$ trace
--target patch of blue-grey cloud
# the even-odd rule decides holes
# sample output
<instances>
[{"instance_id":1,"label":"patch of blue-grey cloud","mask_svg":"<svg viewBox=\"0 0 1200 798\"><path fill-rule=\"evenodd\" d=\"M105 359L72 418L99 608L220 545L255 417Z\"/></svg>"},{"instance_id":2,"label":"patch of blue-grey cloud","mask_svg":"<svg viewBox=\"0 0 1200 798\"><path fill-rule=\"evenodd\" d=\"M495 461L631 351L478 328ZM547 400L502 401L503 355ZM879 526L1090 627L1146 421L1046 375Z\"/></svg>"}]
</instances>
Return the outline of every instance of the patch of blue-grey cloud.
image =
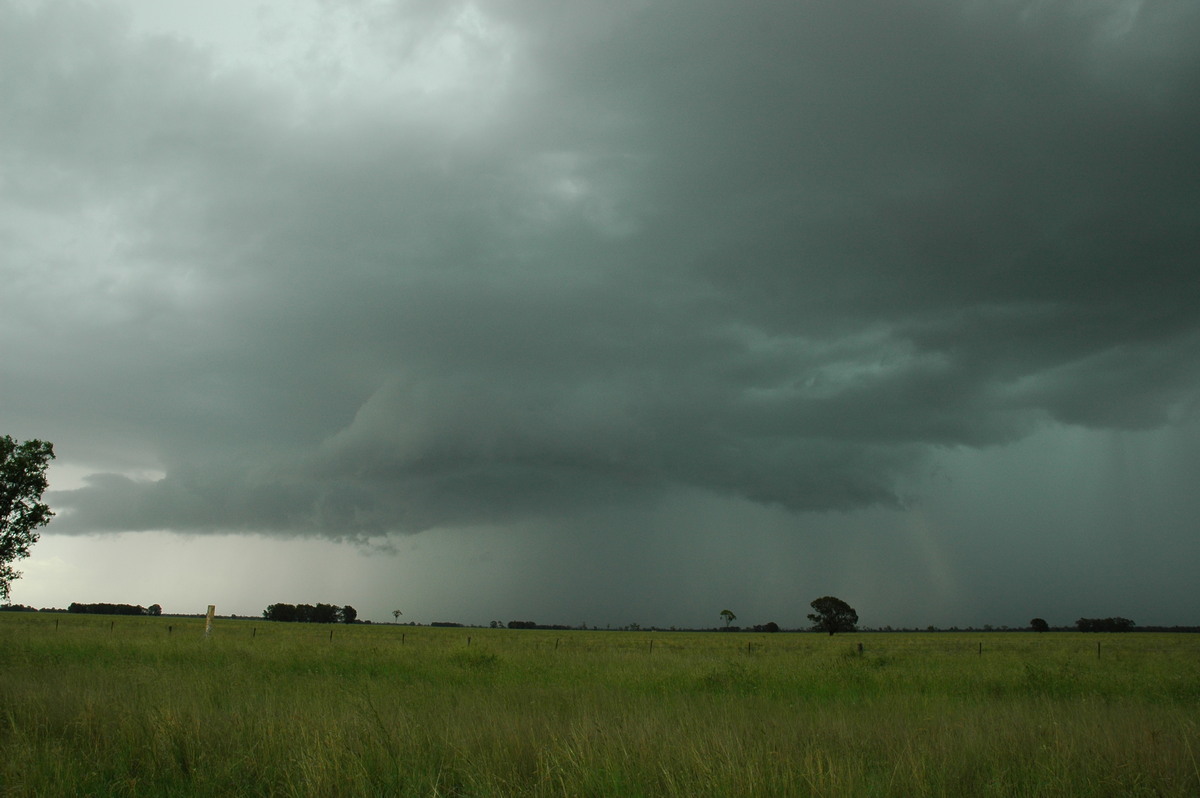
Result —
<instances>
[{"instance_id":1,"label":"patch of blue-grey cloud","mask_svg":"<svg viewBox=\"0 0 1200 798\"><path fill-rule=\"evenodd\" d=\"M150 36L104 6L14 5L0 13L3 120L3 281L23 298L0 321L5 337L3 404L6 425L55 440L64 456L94 472L83 486L53 492L59 533L150 529L364 537L467 524L562 523L610 507L652 508L690 491L797 512L912 506L913 484L949 450L1009 444L1053 425L1148 430L1196 418L1200 161L1195 152L1200 59L1192 46L1200 16L1190 3L805 3L747 8L723 3L583 3L564 6L450 3L438 14L406 4L372 6L361 53L319 52L282 77L176 37Z\"/></svg>"}]
</instances>

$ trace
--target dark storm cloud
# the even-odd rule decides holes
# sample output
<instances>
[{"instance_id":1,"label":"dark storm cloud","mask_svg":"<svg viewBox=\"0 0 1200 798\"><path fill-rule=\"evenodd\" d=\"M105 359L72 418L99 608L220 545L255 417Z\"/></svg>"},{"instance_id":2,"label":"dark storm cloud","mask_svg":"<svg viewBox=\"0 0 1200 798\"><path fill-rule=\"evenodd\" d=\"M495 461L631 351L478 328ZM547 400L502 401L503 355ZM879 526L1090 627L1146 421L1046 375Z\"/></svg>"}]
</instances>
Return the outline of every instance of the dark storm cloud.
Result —
<instances>
[{"instance_id":1,"label":"dark storm cloud","mask_svg":"<svg viewBox=\"0 0 1200 798\"><path fill-rule=\"evenodd\" d=\"M1200 15L1190 3L797 3L767 6L693 3L482 4L466 26L458 8L412 18L406 5L374 11L367 47L402 76L431 40L453 33L468 78L448 89L356 85L353 79L297 86L251 69L219 67L211 54L174 40L139 38L100 10L3 11L3 107L21 109L0 122L6 223L0 273L26 297L1 328L22 347L5 355L4 410L23 428L48 428L95 471L147 468L166 474L154 483L98 472L84 488L55 493L59 529L245 529L342 536L572 513L583 507L648 502L678 486L806 511L903 503L903 481L939 447L1010 442L1049 422L1120 428L1152 428L1196 413L1200 160L1197 156Z\"/></svg>"}]
</instances>

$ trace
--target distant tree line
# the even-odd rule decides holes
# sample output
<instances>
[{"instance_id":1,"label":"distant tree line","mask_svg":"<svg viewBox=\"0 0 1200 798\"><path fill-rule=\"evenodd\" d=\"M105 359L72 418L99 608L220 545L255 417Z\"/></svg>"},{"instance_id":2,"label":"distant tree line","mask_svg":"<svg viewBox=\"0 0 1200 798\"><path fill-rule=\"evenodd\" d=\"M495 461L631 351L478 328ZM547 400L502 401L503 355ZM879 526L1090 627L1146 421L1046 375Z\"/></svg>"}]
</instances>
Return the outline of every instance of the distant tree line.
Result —
<instances>
[{"instance_id":1,"label":"distant tree line","mask_svg":"<svg viewBox=\"0 0 1200 798\"><path fill-rule=\"evenodd\" d=\"M533 621L512 620L505 624L499 621L492 621L490 625L493 628L502 628L506 626L510 629L526 629L549 630L570 630L572 627L566 625L556 624L540 624ZM585 624L584 626L580 628L586 628Z\"/></svg>"},{"instance_id":2,"label":"distant tree line","mask_svg":"<svg viewBox=\"0 0 1200 798\"><path fill-rule=\"evenodd\" d=\"M1101 619L1091 618L1081 618L1076 621L1077 631L1086 632L1129 632L1135 624L1132 620L1120 617L1110 617Z\"/></svg>"},{"instance_id":3,"label":"distant tree line","mask_svg":"<svg viewBox=\"0 0 1200 798\"><path fill-rule=\"evenodd\" d=\"M71 613L112 615L157 616L162 615L162 609L160 605L154 604L147 608L137 605L102 603L85 604L73 602L68 606L67 611Z\"/></svg>"},{"instance_id":4,"label":"distant tree line","mask_svg":"<svg viewBox=\"0 0 1200 798\"><path fill-rule=\"evenodd\" d=\"M295 605L283 603L277 603L269 606L263 611L263 618L267 620L286 622L319 623L342 623L351 624L357 621L357 610L349 605L341 607L335 605L320 603L313 605L305 604Z\"/></svg>"}]
</instances>

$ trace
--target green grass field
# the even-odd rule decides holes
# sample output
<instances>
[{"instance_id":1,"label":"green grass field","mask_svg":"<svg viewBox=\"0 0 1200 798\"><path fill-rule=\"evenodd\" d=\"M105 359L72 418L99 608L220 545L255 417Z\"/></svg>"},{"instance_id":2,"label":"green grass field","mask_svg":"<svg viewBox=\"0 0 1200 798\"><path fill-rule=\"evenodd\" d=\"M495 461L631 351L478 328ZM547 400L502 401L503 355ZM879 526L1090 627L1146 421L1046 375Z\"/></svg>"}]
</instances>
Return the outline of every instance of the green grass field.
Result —
<instances>
[{"instance_id":1,"label":"green grass field","mask_svg":"<svg viewBox=\"0 0 1200 798\"><path fill-rule=\"evenodd\" d=\"M1032 633L859 634L855 635L541 631L379 626L325 626L218 620L212 638L204 640L202 619L0 613L0 795L547 796L1200 796L1200 635Z\"/></svg>"}]
</instances>

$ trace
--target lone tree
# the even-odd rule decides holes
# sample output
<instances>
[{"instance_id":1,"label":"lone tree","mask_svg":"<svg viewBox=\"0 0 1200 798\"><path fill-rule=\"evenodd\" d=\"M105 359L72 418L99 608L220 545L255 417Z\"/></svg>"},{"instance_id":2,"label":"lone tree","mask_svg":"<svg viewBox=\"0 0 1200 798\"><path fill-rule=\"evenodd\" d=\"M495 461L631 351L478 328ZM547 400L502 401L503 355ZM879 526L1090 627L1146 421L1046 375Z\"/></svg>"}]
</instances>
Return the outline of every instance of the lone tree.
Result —
<instances>
[{"instance_id":1,"label":"lone tree","mask_svg":"<svg viewBox=\"0 0 1200 798\"><path fill-rule=\"evenodd\" d=\"M1030 622L1030 628L1036 632L1045 632L1049 630L1049 626L1047 621L1041 618L1033 618Z\"/></svg>"},{"instance_id":2,"label":"lone tree","mask_svg":"<svg viewBox=\"0 0 1200 798\"><path fill-rule=\"evenodd\" d=\"M39 539L36 529L48 523L54 514L40 499L48 484L45 474L50 460L54 458L53 444L34 439L18 444L12 437L5 435L0 440L0 600L8 601L12 581L21 575L10 563L28 556L30 546Z\"/></svg>"},{"instance_id":3,"label":"lone tree","mask_svg":"<svg viewBox=\"0 0 1200 798\"><path fill-rule=\"evenodd\" d=\"M858 616L855 610L843 600L830 596L826 596L813 600L810 605L816 611L806 617L813 622L812 631L826 631L830 635L840 632L855 632Z\"/></svg>"},{"instance_id":4,"label":"lone tree","mask_svg":"<svg viewBox=\"0 0 1200 798\"><path fill-rule=\"evenodd\" d=\"M728 609L723 609L719 614L725 621L727 629L732 621L736 619L736 615L732 611Z\"/></svg>"}]
</instances>

